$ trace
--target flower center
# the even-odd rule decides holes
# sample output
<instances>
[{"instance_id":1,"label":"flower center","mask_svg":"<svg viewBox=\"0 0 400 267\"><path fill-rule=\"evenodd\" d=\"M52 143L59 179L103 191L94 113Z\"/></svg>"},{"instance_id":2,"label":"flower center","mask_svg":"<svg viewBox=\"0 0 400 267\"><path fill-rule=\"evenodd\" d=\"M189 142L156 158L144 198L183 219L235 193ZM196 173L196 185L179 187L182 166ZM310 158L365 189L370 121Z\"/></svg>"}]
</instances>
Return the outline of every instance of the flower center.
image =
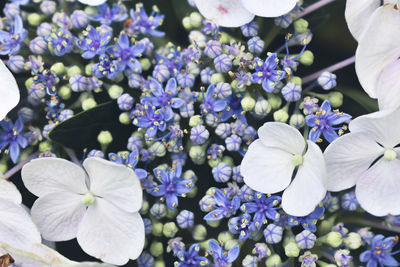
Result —
<instances>
[{"instance_id":1,"label":"flower center","mask_svg":"<svg viewBox=\"0 0 400 267\"><path fill-rule=\"evenodd\" d=\"M387 161L391 161L395 159L396 159L397 155L397 153L392 149L386 149L384 153L384 157Z\"/></svg>"},{"instance_id":2,"label":"flower center","mask_svg":"<svg viewBox=\"0 0 400 267\"><path fill-rule=\"evenodd\" d=\"M83 204L87 206L89 206L93 204L95 200L95 197L89 192L87 193L86 193L83 197L81 201L82 203Z\"/></svg>"},{"instance_id":3,"label":"flower center","mask_svg":"<svg viewBox=\"0 0 400 267\"><path fill-rule=\"evenodd\" d=\"M292 161L295 166L298 166L302 164L303 162L303 156L301 155L295 155L292 157Z\"/></svg>"}]
</instances>

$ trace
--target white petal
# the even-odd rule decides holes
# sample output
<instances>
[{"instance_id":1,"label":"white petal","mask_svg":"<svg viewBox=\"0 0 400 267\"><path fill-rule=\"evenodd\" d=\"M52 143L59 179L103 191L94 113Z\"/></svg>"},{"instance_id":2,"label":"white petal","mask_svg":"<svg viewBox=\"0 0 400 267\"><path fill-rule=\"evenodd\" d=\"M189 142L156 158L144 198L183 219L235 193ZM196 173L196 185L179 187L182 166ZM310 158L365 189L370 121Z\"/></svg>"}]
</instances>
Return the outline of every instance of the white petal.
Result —
<instances>
[{"instance_id":1,"label":"white petal","mask_svg":"<svg viewBox=\"0 0 400 267\"><path fill-rule=\"evenodd\" d=\"M263 144L267 146L281 149L295 155L302 155L304 151L305 147L305 142L304 138L297 129L284 123L278 122L268 122L258 129L258 135Z\"/></svg>"},{"instance_id":2,"label":"white petal","mask_svg":"<svg viewBox=\"0 0 400 267\"><path fill-rule=\"evenodd\" d=\"M395 110L385 110L361 116L351 121L349 128L351 132L365 132L369 134L373 139L383 146L387 148L392 148L400 143L400 108Z\"/></svg>"},{"instance_id":3,"label":"white petal","mask_svg":"<svg viewBox=\"0 0 400 267\"><path fill-rule=\"evenodd\" d=\"M314 143L308 140L308 150L304 156L303 163L299 168L295 177L291 184L284 192L282 196L282 209L288 214L294 216L305 216L311 213L321 201L322 201L326 194L326 172L324 158L321 149Z\"/></svg>"},{"instance_id":4,"label":"white petal","mask_svg":"<svg viewBox=\"0 0 400 267\"><path fill-rule=\"evenodd\" d=\"M295 166L292 161L292 155L284 151L279 149L266 147L260 139L258 139L251 144L242 161L240 166L241 174L244 178L244 182L252 189L263 193L269 193L271 194L279 192L285 189L290 183Z\"/></svg>"},{"instance_id":5,"label":"white petal","mask_svg":"<svg viewBox=\"0 0 400 267\"><path fill-rule=\"evenodd\" d=\"M366 133L360 133L349 133L342 136L333 141L326 149L324 153L326 164L328 178L327 179L327 187L328 191L339 191L347 189L355 185L360 176L361 176L378 157L384 153L384 149L376 143L374 139Z\"/></svg>"},{"instance_id":6,"label":"white petal","mask_svg":"<svg viewBox=\"0 0 400 267\"><path fill-rule=\"evenodd\" d=\"M295 6L298 0L241 0L242 5L250 12L258 16L265 17L277 17L289 13Z\"/></svg>"},{"instance_id":7,"label":"white petal","mask_svg":"<svg viewBox=\"0 0 400 267\"><path fill-rule=\"evenodd\" d=\"M400 215L400 179L398 179L398 175L400 172L400 161L396 159L392 161L388 161L384 159L381 159L366 172L362 176L357 182L356 187L356 197L362 208L368 212L376 216L384 216L389 214L396 215Z\"/></svg>"},{"instance_id":8,"label":"white petal","mask_svg":"<svg viewBox=\"0 0 400 267\"><path fill-rule=\"evenodd\" d=\"M374 11L381 5L381 0L347 0L346 2L345 17L348 27L353 37L357 40L365 28Z\"/></svg>"},{"instance_id":9,"label":"white petal","mask_svg":"<svg viewBox=\"0 0 400 267\"><path fill-rule=\"evenodd\" d=\"M12 182L0 177L0 199L6 199L11 201L17 204L19 204L22 202L22 198L20 193L16 186L12 183Z\"/></svg>"},{"instance_id":10,"label":"white petal","mask_svg":"<svg viewBox=\"0 0 400 267\"><path fill-rule=\"evenodd\" d=\"M106 2L108 0L79 0L79 2L92 6L97 6L102 4Z\"/></svg>"},{"instance_id":11,"label":"white petal","mask_svg":"<svg viewBox=\"0 0 400 267\"><path fill-rule=\"evenodd\" d=\"M107 202L106 200L98 198L93 205L89 207L79 228L77 239L81 247L87 254L100 259L105 262L118 265L123 265L130 259L136 259L140 254L144 246L145 237L143 220L138 213L128 213Z\"/></svg>"},{"instance_id":12,"label":"white petal","mask_svg":"<svg viewBox=\"0 0 400 267\"><path fill-rule=\"evenodd\" d=\"M379 77L386 66L399 58L400 54L400 25L400 10L395 9L393 5L385 5L380 7L374 12L366 26L365 30L359 39L359 44L356 53L356 71L360 82L364 90L373 98L377 98L376 91Z\"/></svg>"},{"instance_id":13,"label":"white petal","mask_svg":"<svg viewBox=\"0 0 400 267\"><path fill-rule=\"evenodd\" d=\"M77 194L66 192L57 192L45 195L36 200L31 210L32 219L38 227L44 239L51 241L63 241L75 238L78 231L79 225L86 211L86 206L82 202L82 196Z\"/></svg>"},{"instance_id":14,"label":"white petal","mask_svg":"<svg viewBox=\"0 0 400 267\"><path fill-rule=\"evenodd\" d=\"M77 262L70 264L62 265L59 267L113 267L113 265L108 264L104 263L94 262Z\"/></svg>"},{"instance_id":15,"label":"white petal","mask_svg":"<svg viewBox=\"0 0 400 267\"><path fill-rule=\"evenodd\" d=\"M90 185L90 191L95 195L103 198L128 212L137 212L142 206L142 190L140 182L133 170L123 165L114 163L103 159L93 157L85 160L83 165L89 175Z\"/></svg>"},{"instance_id":16,"label":"white petal","mask_svg":"<svg viewBox=\"0 0 400 267\"><path fill-rule=\"evenodd\" d=\"M18 86L14 77L1 59L0 62L0 93L1 97L0 108L0 121L3 120L7 113L17 105L20 99L20 95Z\"/></svg>"},{"instance_id":17,"label":"white petal","mask_svg":"<svg viewBox=\"0 0 400 267\"><path fill-rule=\"evenodd\" d=\"M254 14L246 10L242 5L240 0L195 0L196 5L202 15L206 18L212 21L220 26L227 27L239 27L252 21L254 17Z\"/></svg>"},{"instance_id":18,"label":"white petal","mask_svg":"<svg viewBox=\"0 0 400 267\"><path fill-rule=\"evenodd\" d=\"M41 239L40 234L37 228L32 221L29 215L21 206L14 203L10 201L5 199L1 199L0 204L0 241L9 244L14 247L21 249L28 247L31 243L40 243Z\"/></svg>"},{"instance_id":19,"label":"white petal","mask_svg":"<svg viewBox=\"0 0 400 267\"><path fill-rule=\"evenodd\" d=\"M22 168L21 176L25 186L28 190L37 196L41 196L45 194L56 192L66 191L84 194L88 191L85 182L86 175L83 169L71 162L60 158L39 158L31 161Z\"/></svg>"},{"instance_id":20,"label":"white petal","mask_svg":"<svg viewBox=\"0 0 400 267\"><path fill-rule=\"evenodd\" d=\"M400 80L398 78L400 71L400 60L396 60L396 61L392 63L385 67L380 76L377 85L377 95L379 107L380 110L389 109L394 109L400 106Z\"/></svg>"}]
</instances>

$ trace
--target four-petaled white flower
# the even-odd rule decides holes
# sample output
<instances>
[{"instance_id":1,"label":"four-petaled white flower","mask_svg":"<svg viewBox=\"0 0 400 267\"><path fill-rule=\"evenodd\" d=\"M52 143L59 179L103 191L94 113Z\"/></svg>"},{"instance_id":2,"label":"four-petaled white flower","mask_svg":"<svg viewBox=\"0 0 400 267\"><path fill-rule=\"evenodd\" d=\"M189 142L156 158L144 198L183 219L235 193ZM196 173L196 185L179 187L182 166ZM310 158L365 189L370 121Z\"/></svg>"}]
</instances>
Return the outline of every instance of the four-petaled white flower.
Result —
<instances>
[{"instance_id":1,"label":"four-petaled white flower","mask_svg":"<svg viewBox=\"0 0 400 267\"><path fill-rule=\"evenodd\" d=\"M108 0L77 0L80 2L84 4L86 4L92 6L97 6L105 3Z\"/></svg>"},{"instance_id":2,"label":"four-petaled white flower","mask_svg":"<svg viewBox=\"0 0 400 267\"><path fill-rule=\"evenodd\" d=\"M287 214L295 216L305 216L311 213L320 202L326 196L326 175L325 164L322 152L316 144L310 141L305 142L304 138L297 129L286 124L278 122L268 122L259 128L258 133L259 139L253 142L246 153L241 163L240 170L246 184L254 190L268 194L278 193L284 190L282 197L282 208ZM292 182L293 173L297 167L297 171Z\"/></svg>"},{"instance_id":3,"label":"four-petaled white flower","mask_svg":"<svg viewBox=\"0 0 400 267\"><path fill-rule=\"evenodd\" d=\"M42 158L33 160L22 168L22 178L26 188L38 197L31 210L32 219L38 227L43 237L50 241L62 241L76 238L82 249L88 254L98 258L105 262L118 265L123 265L130 259L136 259L143 249L145 237L143 220L138 212L142 205L142 191L139 179L132 170L124 166L98 158L88 158L83 163L84 169L64 159L52 158Z\"/></svg>"},{"instance_id":4,"label":"four-petaled white flower","mask_svg":"<svg viewBox=\"0 0 400 267\"><path fill-rule=\"evenodd\" d=\"M381 5L381 0L347 0L345 16L349 29L358 42L355 65L358 78L363 88L370 97L378 99L380 109L393 109L398 107L400 102L400 79L398 79L398 73L400 73L400 7L399 0L385 0L383 5Z\"/></svg>"},{"instance_id":5,"label":"four-petaled white flower","mask_svg":"<svg viewBox=\"0 0 400 267\"><path fill-rule=\"evenodd\" d=\"M0 93L1 97L0 100L0 121L3 120L10 110L14 108L18 103L20 99L20 95L18 86L16 81L13 75L5 65L1 59L0 61Z\"/></svg>"},{"instance_id":6,"label":"four-petaled white flower","mask_svg":"<svg viewBox=\"0 0 400 267\"><path fill-rule=\"evenodd\" d=\"M330 191L341 191L352 187L356 184L356 197L362 208L368 212L376 216L384 216L389 214L396 215L400 215L400 181L399 177L400 171L400 161L398 155L400 150L397 146L400 142L400 109L394 110L387 110L373 113L356 118L349 125L350 133L344 135L332 142L327 148L324 153L328 173L327 188Z\"/></svg>"},{"instance_id":7,"label":"four-petaled white flower","mask_svg":"<svg viewBox=\"0 0 400 267\"><path fill-rule=\"evenodd\" d=\"M277 17L285 14L291 11L295 6L298 0L195 0L196 5L202 15L220 26L227 27L238 27L248 23L254 19L255 15L263 17Z\"/></svg>"},{"instance_id":8,"label":"four-petaled white flower","mask_svg":"<svg viewBox=\"0 0 400 267\"><path fill-rule=\"evenodd\" d=\"M32 221L29 215L21 205L22 198L20 193L14 184L0 177L0 242L6 242L12 246L21 249L25 249L33 243L41 243L41 239L39 231Z\"/></svg>"}]
</instances>

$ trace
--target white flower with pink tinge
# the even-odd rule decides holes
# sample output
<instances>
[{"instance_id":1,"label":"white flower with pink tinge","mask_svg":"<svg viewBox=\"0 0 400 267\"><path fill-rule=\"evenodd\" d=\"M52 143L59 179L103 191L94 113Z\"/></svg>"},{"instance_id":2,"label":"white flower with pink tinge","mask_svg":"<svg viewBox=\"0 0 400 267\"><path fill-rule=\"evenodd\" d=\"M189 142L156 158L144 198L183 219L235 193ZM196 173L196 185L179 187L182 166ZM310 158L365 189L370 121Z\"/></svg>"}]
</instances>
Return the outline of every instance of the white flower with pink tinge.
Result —
<instances>
[{"instance_id":1,"label":"white flower with pink tinge","mask_svg":"<svg viewBox=\"0 0 400 267\"><path fill-rule=\"evenodd\" d=\"M295 6L298 0L195 0L195 3L201 14L206 18L223 27L240 27L250 22L254 19L255 15L263 17L277 17L285 14L291 11Z\"/></svg>"},{"instance_id":2,"label":"white flower with pink tinge","mask_svg":"<svg viewBox=\"0 0 400 267\"><path fill-rule=\"evenodd\" d=\"M79 2L92 6L97 6L102 4L106 2L106 0L79 0Z\"/></svg>"}]
</instances>

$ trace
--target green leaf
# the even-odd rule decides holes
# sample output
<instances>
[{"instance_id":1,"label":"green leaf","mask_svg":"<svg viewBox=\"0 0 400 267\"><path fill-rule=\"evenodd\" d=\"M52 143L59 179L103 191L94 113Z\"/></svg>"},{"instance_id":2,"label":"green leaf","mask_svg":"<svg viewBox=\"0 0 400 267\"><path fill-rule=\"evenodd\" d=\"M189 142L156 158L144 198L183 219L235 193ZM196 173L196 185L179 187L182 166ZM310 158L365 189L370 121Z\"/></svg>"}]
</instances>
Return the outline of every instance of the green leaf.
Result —
<instances>
[{"instance_id":1,"label":"green leaf","mask_svg":"<svg viewBox=\"0 0 400 267\"><path fill-rule=\"evenodd\" d=\"M97 137L100 131L106 130L110 131L113 136L113 142L109 145L109 149L114 151L126 149L126 142L133 130L133 125L124 125L119 122L119 116L121 112L119 109L116 101L111 101L99 105L89 110L81 112L59 124L50 131L49 136L51 140L60 144L66 147L81 151L85 148L89 149L99 149L100 145L97 141ZM124 144L120 141L124 140Z\"/></svg>"}]
</instances>

